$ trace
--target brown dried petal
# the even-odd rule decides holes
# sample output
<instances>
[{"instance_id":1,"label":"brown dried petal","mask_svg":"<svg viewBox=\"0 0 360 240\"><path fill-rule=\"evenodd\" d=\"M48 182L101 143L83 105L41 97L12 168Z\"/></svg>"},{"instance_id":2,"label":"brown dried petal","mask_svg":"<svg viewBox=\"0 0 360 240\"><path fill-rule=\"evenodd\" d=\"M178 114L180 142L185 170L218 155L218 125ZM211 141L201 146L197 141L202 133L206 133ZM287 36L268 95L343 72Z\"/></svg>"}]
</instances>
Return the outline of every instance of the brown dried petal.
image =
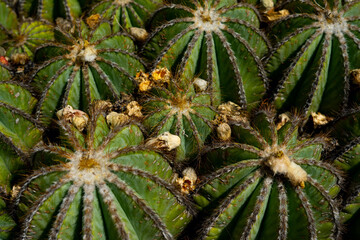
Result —
<instances>
[{"instance_id":1,"label":"brown dried petal","mask_svg":"<svg viewBox=\"0 0 360 240\"><path fill-rule=\"evenodd\" d=\"M136 40L140 42L144 42L147 38L149 34L148 33L145 29L142 28L132 27L129 30L130 35L132 35Z\"/></svg>"}]
</instances>

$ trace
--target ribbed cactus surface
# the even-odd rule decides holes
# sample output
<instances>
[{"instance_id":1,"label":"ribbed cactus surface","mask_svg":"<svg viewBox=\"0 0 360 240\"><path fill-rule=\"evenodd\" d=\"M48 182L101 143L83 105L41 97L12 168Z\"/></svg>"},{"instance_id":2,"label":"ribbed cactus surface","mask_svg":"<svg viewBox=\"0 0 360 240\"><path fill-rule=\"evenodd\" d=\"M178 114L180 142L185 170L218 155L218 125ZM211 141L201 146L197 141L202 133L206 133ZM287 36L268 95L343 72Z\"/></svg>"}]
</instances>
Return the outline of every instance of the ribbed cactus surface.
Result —
<instances>
[{"instance_id":1,"label":"ribbed cactus surface","mask_svg":"<svg viewBox=\"0 0 360 240\"><path fill-rule=\"evenodd\" d=\"M131 38L127 35L122 33L112 34L111 27L108 22L100 22L91 29L83 22L79 20L74 28L72 33L65 29L56 28L56 36L59 42L46 45L37 51L36 59L44 61L40 66L35 73L34 80L40 92L42 92L37 109L37 118L41 118L45 121L49 121L47 118L55 117L55 111L68 105L78 109L86 109L91 102L96 99L110 99L115 100L120 99L120 92L129 92L135 88L133 78L137 72L144 69L142 62L139 57L134 54L135 46Z\"/></svg>"},{"instance_id":2,"label":"ribbed cactus surface","mask_svg":"<svg viewBox=\"0 0 360 240\"><path fill-rule=\"evenodd\" d=\"M351 196L347 201L345 206L342 211L341 216L346 228L348 229L348 231L344 238L351 239L356 239L360 237L360 231L359 227L360 221L360 188L353 190Z\"/></svg>"},{"instance_id":3,"label":"ribbed cactus surface","mask_svg":"<svg viewBox=\"0 0 360 240\"><path fill-rule=\"evenodd\" d=\"M3 81L10 80L12 75L10 69L9 63L5 56L0 56L1 60L0 58L0 79Z\"/></svg>"},{"instance_id":4,"label":"ribbed cactus surface","mask_svg":"<svg viewBox=\"0 0 360 240\"><path fill-rule=\"evenodd\" d=\"M102 1L95 5L90 12L92 14L100 14L104 18L109 19L112 21L115 31L119 31L123 26L126 30L132 27L144 28L146 22L150 16L162 2L162 0L108 0L106 1Z\"/></svg>"},{"instance_id":5,"label":"ribbed cactus surface","mask_svg":"<svg viewBox=\"0 0 360 240\"><path fill-rule=\"evenodd\" d=\"M208 81L214 104L219 104L221 100L230 100L250 109L256 106L264 94L266 81L266 75L260 59L267 52L269 47L265 37L259 29L259 21L256 9L248 4L236 4L236 1L183 1L184 5L176 4L167 5L159 9L151 20L151 26L153 30L144 49L144 55L151 60L154 67L166 67L171 69L183 78L190 80L198 76Z\"/></svg>"},{"instance_id":6,"label":"ribbed cactus surface","mask_svg":"<svg viewBox=\"0 0 360 240\"><path fill-rule=\"evenodd\" d=\"M31 114L37 102L30 92L19 85L19 84L11 82L0 82L0 186L1 190L7 193L11 191L10 183L12 179L14 171L22 167L26 158L30 157L33 148L41 139L42 135L41 126L32 118Z\"/></svg>"},{"instance_id":7,"label":"ribbed cactus surface","mask_svg":"<svg viewBox=\"0 0 360 240\"><path fill-rule=\"evenodd\" d=\"M56 18L61 17L66 19L73 20L76 18L80 17L82 12L82 8L86 1L83 0L18 0L19 4L20 12L23 16L30 17L36 17L40 19L44 19L50 21L55 21ZM92 0L86 0L89 2Z\"/></svg>"},{"instance_id":8,"label":"ribbed cactus surface","mask_svg":"<svg viewBox=\"0 0 360 240\"><path fill-rule=\"evenodd\" d=\"M21 233L21 239L38 239L44 237L51 239L173 239L189 221L194 211L188 199L175 187L171 183L173 172L170 166L161 155L144 146L144 138L138 126L130 125L110 129L107 124L105 116L100 110L92 109L85 135L64 119L58 121L64 133L65 138L62 145L49 144L39 147L40 152L49 164L34 172L22 185L15 203L21 200L20 209L26 212L22 222Z\"/></svg>"},{"instance_id":9,"label":"ribbed cactus surface","mask_svg":"<svg viewBox=\"0 0 360 240\"><path fill-rule=\"evenodd\" d=\"M323 240L360 239L360 101L360 0L66 0L0 0L0 240L80 239L177 240L221 239L286 240L300 239Z\"/></svg>"},{"instance_id":10,"label":"ribbed cactus surface","mask_svg":"<svg viewBox=\"0 0 360 240\"><path fill-rule=\"evenodd\" d=\"M204 176L196 199L201 205L206 206L204 211L209 215L202 223L198 232L200 239L227 239L231 238L246 239L336 239L340 236L340 218L338 206L335 197L340 189L338 184L341 178L338 170L330 164L320 160L323 143L323 139L319 138L306 139L299 136L298 131L299 118L293 116L285 125L275 125L275 115L272 110L262 109L254 114L248 122L237 122L232 125L234 142L218 143L207 155L207 159L211 165L215 167L215 171Z\"/></svg>"},{"instance_id":11,"label":"ribbed cactus surface","mask_svg":"<svg viewBox=\"0 0 360 240\"><path fill-rule=\"evenodd\" d=\"M206 86L206 81L199 79L193 79L190 83L181 81L184 79L177 79L171 75L167 69L157 69L149 76L150 79L161 78L156 81L167 80L163 78L168 78L167 81L163 86L154 86L144 98L144 111L146 118L143 123L150 130L151 134L156 136L167 131L180 137L181 141L181 145L176 150L176 161L188 160L191 157L197 156L200 152L204 145L205 140L212 130L212 121L215 115L215 111L211 106L211 100L210 93ZM167 72L167 76L161 77L160 72ZM202 83L205 83L204 87L198 85Z\"/></svg>"},{"instance_id":12,"label":"ribbed cactus surface","mask_svg":"<svg viewBox=\"0 0 360 240\"><path fill-rule=\"evenodd\" d=\"M360 143L360 126L359 117L360 113L358 108L349 112L336 120L332 127L332 135L336 140L338 144L336 148L329 155L334 161L337 166L346 172L349 180L348 180L345 192L348 198L344 203L344 206L342 210L342 220L347 230L347 234L343 238L356 239L360 237L359 225L360 221Z\"/></svg>"},{"instance_id":13,"label":"ribbed cactus surface","mask_svg":"<svg viewBox=\"0 0 360 240\"><path fill-rule=\"evenodd\" d=\"M2 16L0 19L0 45L7 50L7 55L9 56L15 53L25 53L29 56L33 56L34 49L43 43L54 40L53 35L52 26L43 22L39 21L35 21L18 19L16 13L8 6L4 2L0 2L0 15Z\"/></svg>"},{"instance_id":14,"label":"ribbed cactus surface","mask_svg":"<svg viewBox=\"0 0 360 240\"><path fill-rule=\"evenodd\" d=\"M274 96L275 105L278 109L285 110L295 107L303 110L306 115L318 111L333 115L343 110L348 103L350 84L349 76L351 69L360 68L360 38L359 17L360 3L356 1L344 5L341 1L332 1L326 0L319 3L317 1L307 0L305 1L286 1L278 8L285 8L291 10L292 14L275 22L272 26L271 35L277 46L267 63L267 69L270 73L270 77L278 84Z\"/></svg>"},{"instance_id":15,"label":"ribbed cactus surface","mask_svg":"<svg viewBox=\"0 0 360 240\"><path fill-rule=\"evenodd\" d=\"M351 179L351 188L357 188L357 186L360 186L360 159L359 155L360 151L360 124L359 119L360 113L358 108L349 112L336 120L333 124L331 134L336 140L338 144L335 150L330 153L330 157L334 160L336 165L346 171Z\"/></svg>"},{"instance_id":16,"label":"ribbed cactus surface","mask_svg":"<svg viewBox=\"0 0 360 240\"><path fill-rule=\"evenodd\" d=\"M11 233L11 231L14 227L16 224L14 220L10 217L8 213L6 213L6 206L5 202L1 199L0 200L0 239L7 239Z\"/></svg>"}]
</instances>

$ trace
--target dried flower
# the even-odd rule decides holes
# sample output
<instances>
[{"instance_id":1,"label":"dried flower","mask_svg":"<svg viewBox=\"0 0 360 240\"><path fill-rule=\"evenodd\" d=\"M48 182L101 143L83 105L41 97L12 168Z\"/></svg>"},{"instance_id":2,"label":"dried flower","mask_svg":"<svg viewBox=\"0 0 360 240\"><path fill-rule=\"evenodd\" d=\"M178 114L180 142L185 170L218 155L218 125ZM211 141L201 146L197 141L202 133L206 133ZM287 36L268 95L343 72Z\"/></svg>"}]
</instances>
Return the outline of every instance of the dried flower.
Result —
<instances>
[{"instance_id":1,"label":"dried flower","mask_svg":"<svg viewBox=\"0 0 360 240\"><path fill-rule=\"evenodd\" d=\"M129 122L129 116L123 113L110 112L106 117L106 120L111 129L118 127L118 126L122 126Z\"/></svg>"},{"instance_id":2,"label":"dried flower","mask_svg":"<svg viewBox=\"0 0 360 240\"><path fill-rule=\"evenodd\" d=\"M145 29L142 28L132 27L129 30L130 35L132 35L136 40L140 42L144 42L147 38L149 34L148 33Z\"/></svg>"},{"instance_id":3,"label":"dried flower","mask_svg":"<svg viewBox=\"0 0 360 240\"><path fill-rule=\"evenodd\" d=\"M59 120L63 120L62 119L68 122L73 124L79 131L83 131L86 126L89 119L88 115L84 112L79 110L74 109L69 105L68 105L64 108L59 110L56 114Z\"/></svg>"},{"instance_id":4,"label":"dried flower","mask_svg":"<svg viewBox=\"0 0 360 240\"><path fill-rule=\"evenodd\" d=\"M175 135L172 134L168 132L165 132L154 138L149 139L146 143L147 146L151 146L160 149L165 149L166 151L170 151L176 148L181 145L181 140L179 136Z\"/></svg>"},{"instance_id":5,"label":"dried flower","mask_svg":"<svg viewBox=\"0 0 360 240\"><path fill-rule=\"evenodd\" d=\"M194 169L189 167L189 168L184 169L182 173L183 177L181 178L177 177L176 182L181 188L181 192L185 194L188 194L195 189L196 185L197 177L196 173Z\"/></svg>"}]
</instances>

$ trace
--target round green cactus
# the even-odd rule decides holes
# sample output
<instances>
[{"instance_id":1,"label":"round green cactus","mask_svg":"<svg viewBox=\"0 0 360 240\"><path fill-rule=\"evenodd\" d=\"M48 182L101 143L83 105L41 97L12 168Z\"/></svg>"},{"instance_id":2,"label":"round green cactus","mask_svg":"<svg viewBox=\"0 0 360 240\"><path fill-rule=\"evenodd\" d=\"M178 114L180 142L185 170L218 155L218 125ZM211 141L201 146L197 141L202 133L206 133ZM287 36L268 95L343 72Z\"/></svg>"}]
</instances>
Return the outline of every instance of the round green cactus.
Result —
<instances>
[{"instance_id":1,"label":"round green cactus","mask_svg":"<svg viewBox=\"0 0 360 240\"><path fill-rule=\"evenodd\" d=\"M136 27L143 28L146 22L150 16L162 2L162 0L105 0L107 1L102 1L97 4L90 10L90 14L94 14L98 13L104 18L112 20L114 29L114 31L119 31L123 27L127 29L132 27Z\"/></svg>"},{"instance_id":2,"label":"round green cactus","mask_svg":"<svg viewBox=\"0 0 360 240\"><path fill-rule=\"evenodd\" d=\"M151 27L154 28L143 50L144 55L152 61L153 67L166 67L170 69L183 79L188 79L189 83L196 75L208 81L213 102L218 105L221 100L240 103L241 107L251 109L257 105L265 92L266 74L260 59L268 50L268 43L263 33L258 29L259 25L258 13L255 8L250 5L221 0L219 1L185 1L184 5L173 4L164 6L157 11L151 21Z\"/></svg>"},{"instance_id":3,"label":"round green cactus","mask_svg":"<svg viewBox=\"0 0 360 240\"><path fill-rule=\"evenodd\" d=\"M232 127L234 142L223 142L216 144L206 155L208 162L216 168L214 172L204 176L198 193L195 197L199 204L205 206L205 212L210 212L209 216L205 218L198 232L200 239L256 239L337 239L340 235L340 218L338 205L335 199L340 189L339 184L341 180L340 172L329 163L319 160L323 148L324 140L320 137L309 139L298 137L299 117L293 116L288 122L275 125L275 115L272 110L262 109L249 118L250 123L245 121L234 123Z\"/></svg>"},{"instance_id":4,"label":"round green cactus","mask_svg":"<svg viewBox=\"0 0 360 240\"><path fill-rule=\"evenodd\" d=\"M286 1L278 8L287 8L294 13L282 19L273 24L271 33L277 43L277 47L272 53L267 62L267 69L272 79L278 84L275 90L274 99L276 108L284 111L294 107L302 109L307 116L312 112L320 112L333 115L345 109L348 102L350 87L349 77L351 69L360 68L360 36L359 19L360 3L356 1L342 6L341 1L324 0L320 3L310 0L303 1Z\"/></svg>"},{"instance_id":5,"label":"round green cactus","mask_svg":"<svg viewBox=\"0 0 360 240\"><path fill-rule=\"evenodd\" d=\"M84 134L62 118L59 122L61 129L65 132L63 145L50 144L39 147L37 154L41 154L41 163L47 162L48 166L40 169L27 178L21 188L15 201L26 214L23 219L20 237L24 239L38 239L42 237L53 239L171 239L178 235L190 220L194 210L190 202L171 182L174 175L170 166L161 155L145 146L142 133L138 125L129 125L110 129L101 110L91 108L91 115Z\"/></svg>"},{"instance_id":6,"label":"round green cactus","mask_svg":"<svg viewBox=\"0 0 360 240\"><path fill-rule=\"evenodd\" d=\"M181 141L181 145L176 150L175 160L178 161L186 160L192 156L199 154L204 145L205 138L212 132L212 121L215 115L215 111L211 106L210 91L206 89L206 81L201 79L197 78L184 86L180 79L172 78L170 75L165 77L169 78L165 86L154 86L148 95L143 99L144 103L143 105L146 118L143 123L150 131L152 135L157 135L165 132L169 132L180 137ZM166 69L156 69L151 75L161 75L161 72L169 71ZM198 86L199 81L205 85Z\"/></svg>"},{"instance_id":7,"label":"round green cactus","mask_svg":"<svg viewBox=\"0 0 360 240\"><path fill-rule=\"evenodd\" d=\"M22 21L19 21L17 17L15 12L8 6L4 2L0 2L0 45L5 48L7 52L7 56L10 56L15 53L25 53L31 57L36 47L46 42L51 41L54 39L52 26L43 22L39 21L31 21L30 19Z\"/></svg>"},{"instance_id":8,"label":"round green cactus","mask_svg":"<svg viewBox=\"0 0 360 240\"><path fill-rule=\"evenodd\" d=\"M50 59L42 63L34 75L34 81L41 93L36 116L46 122L55 115L56 110L69 105L77 109L86 109L91 102L96 99L110 99L115 100L120 99L120 92L130 92L135 87L133 78L137 72L144 69L142 62L139 57L134 54L135 46L131 38L124 33L111 34L111 28L110 24L106 22L98 23L98 26L91 30L82 21L78 21L75 29L70 33L60 28L56 28L56 32L59 43L54 43L48 44L38 50L36 56L36 60Z\"/></svg>"},{"instance_id":9,"label":"round green cactus","mask_svg":"<svg viewBox=\"0 0 360 240\"><path fill-rule=\"evenodd\" d=\"M28 158L32 152L32 148L41 140L42 134L41 127L30 115L36 104L37 100L32 96L30 92L17 83L11 82L0 82L0 186L1 190L7 193L11 190L10 183L12 179L12 174L23 166L26 158Z\"/></svg>"}]
</instances>

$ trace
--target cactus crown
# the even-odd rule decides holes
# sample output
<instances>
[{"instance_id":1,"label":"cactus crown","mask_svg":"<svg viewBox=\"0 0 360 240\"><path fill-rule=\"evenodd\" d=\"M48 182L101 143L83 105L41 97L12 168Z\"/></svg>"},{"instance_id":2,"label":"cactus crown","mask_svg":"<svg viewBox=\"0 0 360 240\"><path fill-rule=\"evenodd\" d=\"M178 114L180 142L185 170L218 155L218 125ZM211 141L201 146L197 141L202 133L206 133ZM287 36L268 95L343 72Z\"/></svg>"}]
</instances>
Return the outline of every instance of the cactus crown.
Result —
<instances>
[{"instance_id":1,"label":"cactus crown","mask_svg":"<svg viewBox=\"0 0 360 240\"><path fill-rule=\"evenodd\" d=\"M35 48L42 44L53 40L53 35L52 26L44 22L38 21L30 21L30 19L25 20L21 18L17 18L16 13L8 6L4 2L0 2L0 8L1 14L5 16L0 19L0 45L4 47L7 51L7 56L18 53L24 53L32 58Z\"/></svg>"},{"instance_id":2,"label":"cactus crown","mask_svg":"<svg viewBox=\"0 0 360 240\"><path fill-rule=\"evenodd\" d=\"M320 2L308 0L306 1L285 1L278 8L286 7L294 13L273 23L271 27L277 46L267 60L267 69L270 73L270 77L276 82L281 77L274 92L274 101L277 109L288 110L290 106L301 108L308 117L313 112L320 112L333 115L336 111L340 112L348 104L350 88L350 69L360 68L358 52L360 48L359 31L358 21L360 17L355 13L359 8L359 2L342 5L340 1L324 1ZM341 96L336 98L333 96Z\"/></svg>"},{"instance_id":3,"label":"cactus crown","mask_svg":"<svg viewBox=\"0 0 360 240\"><path fill-rule=\"evenodd\" d=\"M215 115L215 111L211 105L210 93L206 85L206 81L198 78L189 81L183 78L172 77L170 72L165 68L153 70L150 77L138 77L139 80L142 79L139 85L139 91L144 90L145 86L149 86L150 90L148 96L144 98L144 106L146 117L143 124L150 130L152 135L156 135L168 131L179 136L181 140L181 145L176 150L176 162L190 159L199 154L204 145L206 137L210 134L212 127L211 121Z\"/></svg>"},{"instance_id":4,"label":"cactus crown","mask_svg":"<svg viewBox=\"0 0 360 240\"><path fill-rule=\"evenodd\" d=\"M201 239L209 239L240 236L244 239L256 237L274 239L318 238L327 237L336 239L339 235L341 226L338 205L334 198L339 192L342 179L340 172L329 163L320 161L320 155L324 141L321 137L310 139L299 138L297 130L300 118L292 116L288 122L275 125L275 115L273 111L265 108L255 113L249 121L233 123L232 127L234 143L226 142L215 144L214 149L206 154L210 164L215 167L216 171L205 176L199 192L203 197L196 197L199 204L206 206L205 212L212 211L209 217L205 219L198 233ZM302 218L302 223L294 227L294 220ZM324 204L318 210L318 203L320 199ZM260 231L260 227L266 227L265 231ZM276 228L269 226L276 224ZM326 217L322 217L326 211Z\"/></svg>"},{"instance_id":5,"label":"cactus crown","mask_svg":"<svg viewBox=\"0 0 360 240\"><path fill-rule=\"evenodd\" d=\"M136 125L130 125L109 129L105 120L105 115L98 109L91 108L90 120L86 128L85 136L63 118L58 122L64 132L65 140L62 146L50 144L38 147L53 164L37 171L25 181L16 199L16 203L32 202L30 209L20 204L21 209L27 212L22 225L21 238L47 236L51 238L66 238L70 236L80 236L84 239L91 239L97 236L104 236L110 239L128 239L154 237L164 239L171 239L178 234L194 212L189 200L178 191L170 182L172 175L171 169L167 162L158 154L144 146L142 133ZM147 219L150 220L139 224L139 220ZM157 197L160 201L151 201ZM81 233L75 231L81 228ZM55 218L50 217L55 214Z\"/></svg>"},{"instance_id":6,"label":"cactus crown","mask_svg":"<svg viewBox=\"0 0 360 240\"><path fill-rule=\"evenodd\" d=\"M35 73L34 79L42 93L37 109L37 118L41 118L46 122L50 121L46 118L55 116L55 110L70 105L75 108L86 109L93 100L109 98L115 100L120 99L120 92L128 92L134 88L133 77L137 71L144 69L141 59L134 54L135 46L131 38L126 34L122 33L112 34L111 25L107 22L98 22L94 25L88 26L82 21L78 20L74 26L69 28L62 26L56 29L57 37L61 43L54 43L45 45L37 51L36 59L50 59L42 63Z\"/></svg>"},{"instance_id":7,"label":"cactus crown","mask_svg":"<svg viewBox=\"0 0 360 240\"><path fill-rule=\"evenodd\" d=\"M182 78L190 80L197 75L208 82L213 101L218 106L220 99L239 102L242 107L251 109L256 106L264 93L267 76L259 58L267 52L269 47L265 35L258 29L259 21L256 9L246 4L235 4L235 1L221 1L185 1L184 5L176 4L169 5L158 9L151 20L151 25L154 30L146 43L143 51L145 56L153 61L153 68L160 67L166 67L170 69ZM253 89L250 95L249 89Z\"/></svg>"}]
</instances>

